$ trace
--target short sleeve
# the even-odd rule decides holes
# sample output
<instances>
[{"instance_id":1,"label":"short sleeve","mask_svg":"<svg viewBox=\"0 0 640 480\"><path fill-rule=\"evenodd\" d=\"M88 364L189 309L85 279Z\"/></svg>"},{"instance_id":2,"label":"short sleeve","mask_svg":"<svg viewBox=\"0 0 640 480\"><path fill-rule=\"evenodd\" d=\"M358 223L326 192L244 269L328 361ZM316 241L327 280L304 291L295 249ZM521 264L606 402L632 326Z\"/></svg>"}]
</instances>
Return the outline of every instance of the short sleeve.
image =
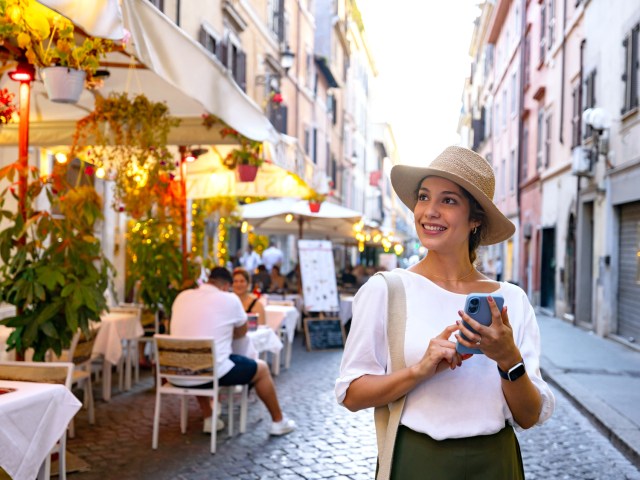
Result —
<instances>
[{"instance_id":1,"label":"short sleeve","mask_svg":"<svg viewBox=\"0 0 640 480\"><path fill-rule=\"evenodd\" d=\"M228 293L234 300L233 311L232 315L234 328L238 328L244 325L247 321L247 316L244 310L242 303L238 297L232 293Z\"/></svg>"},{"instance_id":2,"label":"short sleeve","mask_svg":"<svg viewBox=\"0 0 640 480\"><path fill-rule=\"evenodd\" d=\"M374 275L359 290L354 299L353 305L351 329L345 346L338 379L335 384L335 393L338 403L343 404L346 393L352 381L364 375L385 375L388 358L388 349L386 332L388 292L385 280L379 275Z\"/></svg>"}]
</instances>

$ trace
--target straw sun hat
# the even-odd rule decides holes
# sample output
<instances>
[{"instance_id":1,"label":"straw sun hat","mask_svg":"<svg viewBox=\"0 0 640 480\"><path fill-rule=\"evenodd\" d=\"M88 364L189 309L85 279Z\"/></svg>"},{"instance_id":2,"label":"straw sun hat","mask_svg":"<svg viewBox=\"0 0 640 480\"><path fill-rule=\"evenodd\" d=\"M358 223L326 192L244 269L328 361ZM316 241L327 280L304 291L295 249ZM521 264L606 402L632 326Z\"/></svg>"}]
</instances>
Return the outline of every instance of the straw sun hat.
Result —
<instances>
[{"instance_id":1,"label":"straw sun hat","mask_svg":"<svg viewBox=\"0 0 640 480\"><path fill-rule=\"evenodd\" d=\"M493 202L495 186L495 178L492 166L482 157L471 150L456 146L450 146L434 159L428 167L419 167L400 165L394 166L391 171L391 183L396 193L403 203L413 211L417 202L417 192L420 183L426 176L438 176L451 181L463 188L473 196L481 206L486 215L486 225L485 232L480 244L489 245L501 242L511 237L515 231L515 225L503 215Z\"/></svg>"}]
</instances>

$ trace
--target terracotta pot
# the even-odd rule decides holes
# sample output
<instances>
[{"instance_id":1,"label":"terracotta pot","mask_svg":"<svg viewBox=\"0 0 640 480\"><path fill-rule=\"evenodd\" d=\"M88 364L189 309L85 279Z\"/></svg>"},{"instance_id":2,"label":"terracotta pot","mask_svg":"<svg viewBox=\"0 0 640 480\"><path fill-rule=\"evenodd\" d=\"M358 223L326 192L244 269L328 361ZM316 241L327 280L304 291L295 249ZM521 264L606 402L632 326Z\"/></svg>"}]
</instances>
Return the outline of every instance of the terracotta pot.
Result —
<instances>
[{"instance_id":1,"label":"terracotta pot","mask_svg":"<svg viewBox=\"0 0 640 480\"><path fill-rule=\"evenodd\" d=\"M86 71L65 67L55 66L41 69L41 76L48 96L51 101L59 103L77 103L84 88L84 83L86 75Z\"/></svg>"},{"instance_id":2,"label":"terracotta pot","mask_svg":"<svg viewBox=\"0 0 640 480\"><path fill-rule=\"evenodd\" d=\"M253 165L240 164L236 166L240 183L241 182L251 182L255 180L258 171L258 167Z\"/></svg>"},{"instance_id":3,"label":"terracotta pot","mask_svg":"<svg viewBox=\"0 0 640 480\"><path fill-rule=\"evenodd\" d=\"M321 206L321 202L313 201L310 200L309 203L309 207L311 212L314 213L318 213L320 210Z\"/></svg>"}]
</instances>

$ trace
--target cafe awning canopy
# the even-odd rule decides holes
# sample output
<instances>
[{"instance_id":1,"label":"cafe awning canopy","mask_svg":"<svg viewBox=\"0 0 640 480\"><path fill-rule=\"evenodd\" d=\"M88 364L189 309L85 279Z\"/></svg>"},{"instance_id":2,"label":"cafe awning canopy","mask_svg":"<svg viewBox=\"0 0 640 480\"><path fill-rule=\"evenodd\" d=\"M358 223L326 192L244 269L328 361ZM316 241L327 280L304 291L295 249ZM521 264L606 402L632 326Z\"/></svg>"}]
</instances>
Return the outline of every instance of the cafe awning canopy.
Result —
<instances>
[{"instance_id":1,"label":"cafe awning canopy","mask_svg":"<svg viewBox=\"0 0 640 480\"><path fill-rule=\"evenodd\" d=\"M242 206L242 217L260 234L298 234L300 238L330 238L351 239L354 235L353 225L361 220L362 216L360 212L326 201L322 202L319 213L311 213L308 201L288 198L271 199Z\"/></svg>"},{"instance_id":2,"label":"cafe awning canopy","mask_svg":"<svg viewBox=\"0 0 640 480\"><path fill-rule=\"evenodd\" d=\"M229 140L221 138L218 126L207 130L202 124L202 114L213 114L250 139L279 144L281 137L254 101L244 93L231 77L226 68L212 55L146 0L122 0L122 24L130 33L131 39L123 52L111 52L102 63L108 75L98 93L105 97L111 92L146 95L151 101L167 103L172 115L182 120L181 125L170 132L169 143L177 145L207 144L212 145L233 143ZM53 103L48 98L42 82L38 77L32 84L30 123L30 144L45 146L70 144L76 121L94 110L94 93L85 89L76 105ZM64 10L62 4L86 10L99 11L93 1L90 9L87 2L51 0L46 3L61 12L68 11L71 20L79 25L83 22L77 10ZM17 145L18 124L8 124L0 128L0 145ZM117 23L120 10L105 7L105 24ZM0 81L0 88L6 88L17 94L18 84L4 75ZM101 0L100 3L112 8L113 1Z\"/></svg>"},{"instance_id":3,"label":"cafe awning canopy","mask_svg":"<svg viewBox=\"0 0 640 480\"><path fill-rule=\"evenodd\" d=\"M209 150L192 163L187 163L187 198L196 199L225 196L252 197L304 197L312 193L306 183L298 176L282 168L270 161L266 161L260 167L255 181L249 182L239 182L236 172L225 167L221 161L232 147L226 146L218 146Z\"/></svg>"}]
</instances>

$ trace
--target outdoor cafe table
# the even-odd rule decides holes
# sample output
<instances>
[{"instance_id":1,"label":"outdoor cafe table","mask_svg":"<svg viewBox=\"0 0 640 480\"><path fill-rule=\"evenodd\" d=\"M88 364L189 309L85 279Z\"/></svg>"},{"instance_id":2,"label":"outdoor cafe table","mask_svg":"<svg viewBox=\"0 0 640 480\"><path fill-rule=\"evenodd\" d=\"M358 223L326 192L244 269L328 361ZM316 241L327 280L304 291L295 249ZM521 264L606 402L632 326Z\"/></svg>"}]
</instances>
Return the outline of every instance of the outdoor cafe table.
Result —
<instances>
[{"instance_id":1,"label":"outdoor cafe table","mask_svg":"<svg viewBox=\"0 0 640 480\"><path fill-rule=\"evenodd\" d=\"M82 403L63 385L0 380L0 389L16 389L7 393L0 394L0 466L15 480L30 480L35 479L44 460L65 431L70 420L80 408Z\"/></svg>"},{"instance_id":2,"label":"outdoor cafe table","mask_svg":"<svg viewBox=\"0 0 640 480\"><path fill-rule=\"evenodd\" d=\"M284 332L286 338L285 349L285 368L289 368L290 364L292 347L296 329L300 316L298 309L292 306L276 305L265 305L266 324L272 328L275 332ZM279 365L277 371L279 374Z\"/></svg>"},{"instance_id":3,"label":"outdoor cafe table","mask_svg":"<svg viewBox=\"0 0 640 480\"><path fill-rule=\"evenodd\" d=\"M344 326L352 316L352 307L354 296L350 295L340 295L339 308L339 318Z\"/></svg>"},{"instance_id":4,"label":"outdoor cafe table","mask_svg":"<svg viewBox=\"0 0 640 480\"><path fill-rule=\"evenodd\" d=\"M132 342L145 334L137 315L133 313L119 312L101 314L100 329L96 338L93 349L93 355L103 355L103 399L109 402L111 395L111 374L112 366L118 364L123 354L123 341L127 343L127 349L125 361L125 390L129 390L131 386L132 354Z\"/></svg>"},{"instance_id":5,"label":"outdoor cafe table","mask_svg":"<svg viewBox=\"0 0 640 480\"><path fill-rule=\"evenodd\" d=\"M275 376L280 372L276 368L277 364L279 367L280 353L283 347L283 343L273 330L266 325L263 325L254 330L247 332L246 336L238 339L233 339L232 348L233 353L251 358L256 359L262 354L270 353L274 355L274 360L272 366L272 370Z\"/></svg>"}]
</instances>

